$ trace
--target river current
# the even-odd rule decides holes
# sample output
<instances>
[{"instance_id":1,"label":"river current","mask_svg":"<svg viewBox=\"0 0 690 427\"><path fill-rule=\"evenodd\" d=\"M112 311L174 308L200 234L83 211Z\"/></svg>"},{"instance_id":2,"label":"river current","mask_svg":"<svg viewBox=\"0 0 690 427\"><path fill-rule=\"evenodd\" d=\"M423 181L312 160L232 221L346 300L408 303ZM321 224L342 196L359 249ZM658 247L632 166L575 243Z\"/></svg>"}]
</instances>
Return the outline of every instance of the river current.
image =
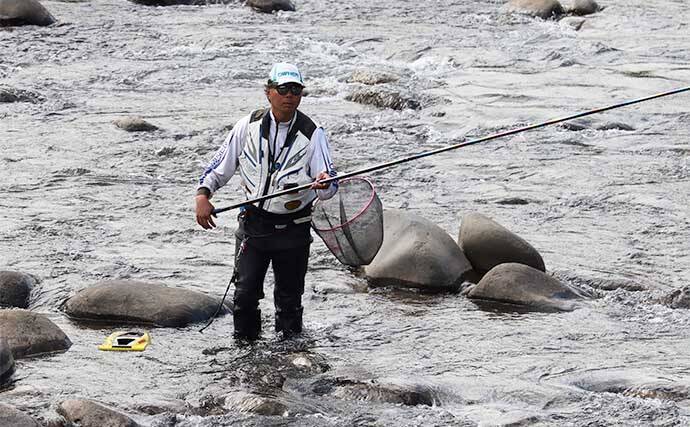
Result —
<instances>
[{"instance_id":1,"label":"river current","mask_svg":"<svg viewBox=\"0 0 690 427\"><path fill-rule=\"evenodd\" d=\"M548 272L597 296L586 307L567 313L526 312L478 306L460 294L428 294L385 288L369 288L365 280L339 264L316 237L304 292L306 337L291 343L279 342L270 328L273 309L270 277L263 302L265 335L259 346L246 348L232 342L232 317L221 317L201 335L196 325L181 329L152 328L153 344L142 354L102 353L95 348L112 329L80 325L67 319L58 307L67 297L101 280L122 278L158 282L222 297L231 271L236 221L233 213L221 215L215 232L204 231L193 220L195 182L232 123L265 103L261 87L273 62L295 62L303 70L309 91L300 108L326 128L337 168L346 171L508 129L689 85L690 79L690 14L686 0L601 0L606 9L589 17L546 21L508 12L499 0L296 1L297 11L260 15L239 2L204 6L144 7L122 0L41 2L59 21L51 27L0 28L0 84L39 93L41 101L0 104L0 269L28 272L41 279L30 309L46 314L74 341L70 351L48 357L19 360L12 388L0 392L0 399L43 420L55 419L55 404L72 396L92 399L121 410L145 425L211 426L216 425L402 426L501 425L689 425L690 413L690 311L661 305L660 298L690 283L690 95L682 94L596 115L582 129L554 126L434 156L371 175L385 208L400 208L434 221L456 239L462 215L477 210L528 240L543 256ZM433 390L434 404L410 406L351 396L310 396L288 382L279 398L289 410L283 417L229 410L222 413L195 411L214 390L225 387L223 371L284 351L287 345L321 355L334 375ZM424 108L399 111L354 103L344 98L358 85L347 80L359 68L398 75L389 86L417 98ZM603 387L616 380L666 383L687 391L667 398ZM128 115L141 116L162 130L149 133L126 133L111 122ZM213 199L219 207L242 199L236 177ZM249 387L240 382L226 387L239 393Z\"/></svg>"}]
</instances>

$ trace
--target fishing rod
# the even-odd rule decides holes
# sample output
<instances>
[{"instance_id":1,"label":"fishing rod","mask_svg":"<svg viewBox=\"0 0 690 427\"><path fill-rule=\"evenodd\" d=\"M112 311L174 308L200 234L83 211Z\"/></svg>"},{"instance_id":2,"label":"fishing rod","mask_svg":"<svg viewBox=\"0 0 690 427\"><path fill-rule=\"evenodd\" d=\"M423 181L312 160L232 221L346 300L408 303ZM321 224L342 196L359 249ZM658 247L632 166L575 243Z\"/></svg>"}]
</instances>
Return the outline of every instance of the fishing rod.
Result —
<instances>
[{"instance_id":1,"label":"fishing rod","mask_svg":"<svg viewBox=\"0 0 690 427\"><path fill-rule=\"evenodd\" d=\"M673 95L688 91L690 90L690 86L681 88L615 104L571 115L490 135L485 137L448 146L433 150L420 153L407 157L375 165L319 181L319 183L328 183L354 176L376 171L448 151L516 134L591 115L659 98ZM310 188L313 184L313 182L312 182L277 192L272 194L259 197L225 207L212 210L214 216L220 213L258 202L270 199Z\"/></svg>"}]
</instances>

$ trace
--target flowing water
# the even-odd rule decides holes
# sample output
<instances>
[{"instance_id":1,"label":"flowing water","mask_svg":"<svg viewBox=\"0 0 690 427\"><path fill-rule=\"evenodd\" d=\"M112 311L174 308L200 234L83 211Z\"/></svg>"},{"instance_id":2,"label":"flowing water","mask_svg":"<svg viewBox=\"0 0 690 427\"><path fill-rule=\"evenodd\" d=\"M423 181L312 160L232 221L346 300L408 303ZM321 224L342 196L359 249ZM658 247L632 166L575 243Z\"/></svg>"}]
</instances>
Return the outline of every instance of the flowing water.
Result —
<instances>
[{"instance_id":1,"label":"flowing water","mask_svg":"<svg viewBox=\"0 0 690 427\"><path fill-rule=\"evenodd\" d=\"M597 295L586 307L569 313L540 313L480 307L459 294L428 295L392 289L369 289L365 280L339 264L320 241L314 242L304 298L306 337L290 342L280 342L270 328L273 310L270 278L263 302L264 340L255 347L236 346L231 337L232 318L223 316L201 335L197 325L182 329L152 328L153 345L142 354L101 353L95 348L113 329L75 324L58 311L62 300L99 280L118 278L154 281L222 297L232 268L234 213L222 215L214 232L203 231L193 220L195 181L234 121L265 103L261 86L273 61L291 61L303 68L310 92L300 108L327 128L338 170L345 171L499 131L688 85L690 81L689 17L687 2L680 0L602 0L606 10L588 17L578 31L573 18L549 22L506 12L502 0L297 1L297 13L258 14L238 2L205 6L143 7L121 0L42 2L60 22L52 27L0 28L0 84L39 93L41 101L0 104L0 268L32 273L41 279L31 309L48 315L75 343L67 353L19 361L14 383L0 398L42 420L55 419L55 405L72 396L93 399L124 411L145 425L236 425L688 425L690 420L690 311L662 306L658 299L690 282L690 95L682 94L594 116L583 131L555 126L435 156L372 175L384 205L425 216L456 237L463 213L483 212L533 244L542 254L549 272ZM285 415L269 416L213 405L217 396L255 391L276 357L298 351L320 357L330 369L323 375L426 392L432 402L410 406L350 387L319 395L308 384L319 376L293 376L267 393L286 408ZM347 82L352 71L362 68L396 74L400 80L387 85L418 98L424 109L397 111L353 103L344 98L357 84ZM111 122L126 115L139 115L162 129L152 133L126 133ZM219 207L242 199L235 177L214 199ZM680 392L659 394L624 387L660 382ZM269 368L263 377L251 372Z\"/></svg>"}]
</instances>

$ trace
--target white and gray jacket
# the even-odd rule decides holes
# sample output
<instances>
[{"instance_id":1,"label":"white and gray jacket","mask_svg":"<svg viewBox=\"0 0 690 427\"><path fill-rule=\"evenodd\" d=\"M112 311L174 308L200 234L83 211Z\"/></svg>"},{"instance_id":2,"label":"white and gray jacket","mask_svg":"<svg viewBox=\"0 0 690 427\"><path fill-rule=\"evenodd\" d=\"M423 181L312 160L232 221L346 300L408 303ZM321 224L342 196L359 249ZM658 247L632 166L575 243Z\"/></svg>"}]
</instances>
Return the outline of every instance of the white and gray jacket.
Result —
<instances>
[{"instance_id":1,"label":"white and gray jacket","mask_svg":"<svg viewBox=\"0 0 690 427\"><path fill-rule=\"evenodd\" d=\"M207 188L211 194L227 183L238 169L247 199L256 198L313 181L319 173L326 171L331 176L337 176L330 155L327 138L323 129L315 125L311 119L298 110L289 123L277 123L270 109L255 111L237 122L200 178L198 189ZM259 202L258 207L272 213L279 214L295 213L310 205L316 197L323 200L332 197L338 189L335 182L325 190L306 190Z\"/></svg>"}]
</instances>

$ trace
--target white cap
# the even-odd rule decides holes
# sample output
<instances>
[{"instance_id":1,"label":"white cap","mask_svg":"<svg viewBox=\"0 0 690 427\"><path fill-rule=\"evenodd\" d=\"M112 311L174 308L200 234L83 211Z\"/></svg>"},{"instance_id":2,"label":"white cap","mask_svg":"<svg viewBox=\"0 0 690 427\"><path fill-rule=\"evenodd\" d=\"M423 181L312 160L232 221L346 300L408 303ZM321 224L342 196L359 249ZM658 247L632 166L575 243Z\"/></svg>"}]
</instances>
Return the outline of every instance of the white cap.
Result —
<instances>
[{"instance_id":1,"label":"white cap","mask_svg":"<svg viewBox=\"0 0 690 427\"><path fill-rule=\"evenodd\" d=\"M272 68L269 77L270 82L277 86L288 83L295 83L304 87L302 76L299 70L295 65L287 63L276 63Z\"/></svg>"}]
</instances>

